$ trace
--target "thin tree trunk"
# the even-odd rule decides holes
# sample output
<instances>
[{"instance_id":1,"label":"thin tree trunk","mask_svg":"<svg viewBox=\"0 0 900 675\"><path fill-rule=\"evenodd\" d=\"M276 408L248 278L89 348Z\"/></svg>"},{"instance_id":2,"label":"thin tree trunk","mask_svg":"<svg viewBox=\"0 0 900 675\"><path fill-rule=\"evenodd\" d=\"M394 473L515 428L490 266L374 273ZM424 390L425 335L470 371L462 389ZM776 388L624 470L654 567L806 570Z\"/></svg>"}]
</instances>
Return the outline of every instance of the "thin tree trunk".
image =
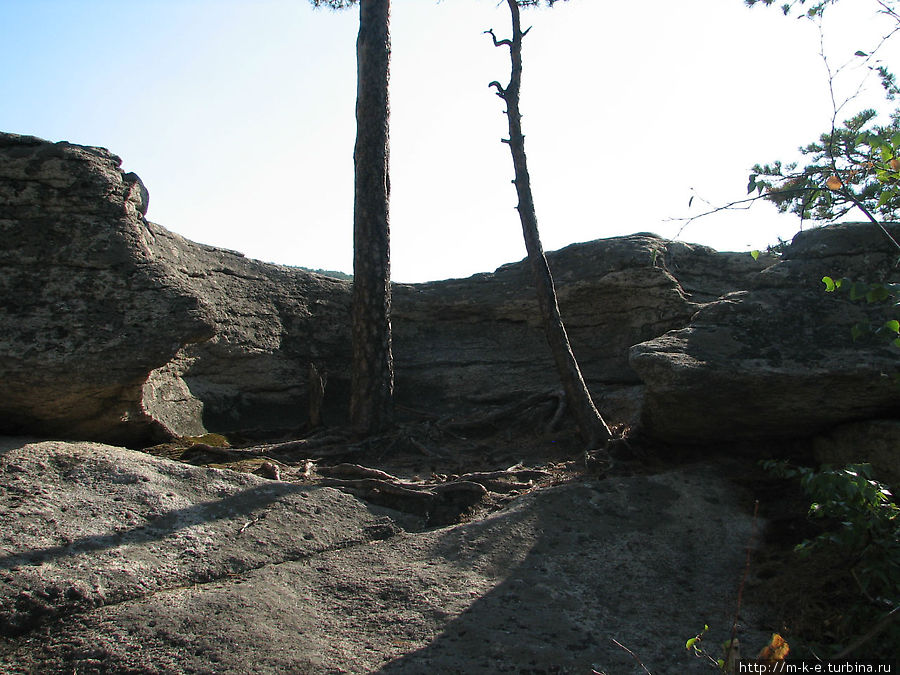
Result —
<instances>
[{"instance_id":1,"label":"thin tree trunk","mask_svg":"<svg viewBox=\"0 0 900 675\"><path fill-rule=\"evenodd\" d=\"M526 158L519 106L519 98L522 70L522 43L525 33L522 32L517 0L507 0L512 15L513 35L511 40L498 40L490 30L495 46L507 45L510 49L512 66L510 84L504 88L497 82L490 83L506 103L510 137L503 141L510 146L515 172L515 183L518 199L518 209L529 261L548 340L560 379L581 434L590 449L596 448L611 437L610 430L595 407L571 348L564 324L560 314L554 283L541 243Z\"/></svg>"},{"instance_id":2,"label":"thin tree trunk","mask_svg":"<svg viewBox=\"0 0 900 675\"><path fill-rule=\"evenodd\" d=\"M357 44L358 71L357 118L357 136L354 154L355 175L354 226L354 274L352 300L352 331L353 353L350 413L352 426L358 435L369 435L382 431L393 422L393 364L391 346L391 303L389 235L389 104L388 93L390 50L390 0L361 0L360 5L360 26Z\"/></svg>"},{"instance_id":3,"label":"thin tree trunk","mask_svg":"<svg viewBox=\"0 0 900 675\"><path fill-rule=\"evenodd\" d=\"M314 363L310 363L308 370L308 421L311 429L315 429L321 426L322 422L321 417L321 412L327 380L327 372L320 372Z\"/></svg>"}]
</instances>

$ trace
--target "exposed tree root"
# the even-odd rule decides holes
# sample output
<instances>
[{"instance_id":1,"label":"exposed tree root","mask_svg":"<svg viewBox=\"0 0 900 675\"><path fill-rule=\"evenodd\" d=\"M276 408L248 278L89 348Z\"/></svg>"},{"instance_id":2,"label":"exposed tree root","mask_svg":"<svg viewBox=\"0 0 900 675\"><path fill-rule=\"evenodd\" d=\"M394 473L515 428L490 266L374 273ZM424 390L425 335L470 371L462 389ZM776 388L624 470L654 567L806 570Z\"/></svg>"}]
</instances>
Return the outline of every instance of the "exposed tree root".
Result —
<instances>
[{"instance_id":1,"label":"exposed tree root","mask_svg":"<svg viewBox=\"0 0 900 675\"><path fill-rule=\"evenodd\" d=\"M354 438L350 430L324 429L307 438L260 444L242 448L220 447L193 438L147 450L153 454L186 462L250 472L274 480L299 481L337 488L370 502L420 517L430 526L455 523L478 506L496 506L519 494L559 479L560 472L528 467L521 461L539 450L539 462L552 464L552 456L571 448L568 461L578 454L565 430L548 438L549 430L558 426L565 416L566 397L560 390L536 393L516 392L482 405L494 405L490 412L462 418L432 416L425 421L398 425L388 432L363 439Z\"/></svg>"}]
</instances>

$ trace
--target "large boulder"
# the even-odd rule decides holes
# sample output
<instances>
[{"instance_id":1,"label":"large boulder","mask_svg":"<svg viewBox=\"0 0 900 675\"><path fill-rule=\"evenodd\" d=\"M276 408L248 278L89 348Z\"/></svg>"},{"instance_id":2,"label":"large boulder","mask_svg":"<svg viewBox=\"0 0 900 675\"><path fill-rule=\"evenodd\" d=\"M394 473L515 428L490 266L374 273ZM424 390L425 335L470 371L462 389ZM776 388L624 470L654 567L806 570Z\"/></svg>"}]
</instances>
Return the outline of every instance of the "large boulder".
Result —
<instances>
[{"instance_id":1,"label":"large boulder","mask_svg":"<svg viewBox=\"0 0 900 675\"><path fill-rule=\"evenodd\" d=\"M141 446L178 435L200 435L209 428L297 427L302 419L309 361L336 372L329 385L339 400L349 354L349 284L299 270L245 259L242 254L191 242L145 219L149 194L136 175L122 172L120 159L108 150L0 133L0 288L0 373L5 391L0 400L0 432L28 432Z\"/></svg>"},{"instance_id":2,"label":"large boulder","mask_svg":"<svg viewBox=\"0 0 900 675\"><path fill-rule=\"evenodd\" d=\"M181 386L202 404L199 413L203 428L221 431L258 430L264 434L300 428L306 421L308 408L307 392L309 363L328 374L324 415L326 422L341 423L349 397L350 327L350 283L290 267L250 260L239 253L191 242L152 222L147 225L154 234L153 250L158 259L207 306L216 328L210 340L185 345L166 367L171 371L161 378L168 388L155 396L157 410L161 401L168 401L166 392ZM175 395L175 404L166 405L169 417L182 408Z\"/></svg>"},{"instance_id":3,"label":"large boulder","mask_svg":"<svg viewBox=\"0 0 900 675\"><path fill-rule=\"evenodd\" d=\"M892 417L898 414L897 349L882 340L851 340L851 327L866 320L876 324L892 317L888 305L852 302L846 294L826 294L822 276L843 277L869 282L898 282L896 246L878 229L867 224L846 224L800 232L786 249L780 261L760 272L744 290L730 293L699 308L688 325L632 347L629 363L646 385L643 414L644 431L651 436L673 442L705 443L724 440L804 437L844 422L883 416ZM900 225L890 227L894 237L900 236Z\"/></svg>"},{"instance_id":4,"label":"large boulder","mask_svg":"<svg viewBox=\"0 0 900 675\"><path fill-rule=\"evenodd\" d=\"M119 158L105 150L62 143L53 144L31 137L0 133L0 312L0 381L4 382L0 405L0 432L40 429L40 433L127 442L148 442L171 435L172 429L147 410L142 393L151 371L166 366L182 346L212 337L213 327L203 302L182 281L170 275L152 253L152 235L146 224L147 192L136 175L121 172Z\"/></svg>"}]
</instances>

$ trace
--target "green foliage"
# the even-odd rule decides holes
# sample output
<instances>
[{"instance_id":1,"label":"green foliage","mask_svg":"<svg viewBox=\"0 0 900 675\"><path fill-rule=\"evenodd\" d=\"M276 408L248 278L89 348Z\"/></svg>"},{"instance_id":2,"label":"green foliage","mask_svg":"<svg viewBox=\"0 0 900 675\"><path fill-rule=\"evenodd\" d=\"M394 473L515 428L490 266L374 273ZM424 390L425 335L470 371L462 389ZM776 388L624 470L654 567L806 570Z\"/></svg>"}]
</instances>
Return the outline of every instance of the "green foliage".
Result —
<instances>
[{"instance_id":1,"label":"green foliage","mask_svg":"<svg viewBox=\"0 0 900 675\"><path fill-rule=\"evenodd\" d=\"M704 636L709 629L709 625L704 625L703 630L699 633L685 642L685 649L693 654L695 657L704 659L708 661L713 665L721 672L726 672L726 661L722 658L715 658L707 652L705 650L702 643Z\"/></svg>"},{"instance_id":2,"label":"green foliage","mask_svg":"<svg viewBox=\"0 0 900 675\"><path fill-rule=\"evenodd\" d=\"M721 672L725 673L725 659L716 659L703 648L703 637L709 629L708 625L704 624L703 630L698 633L684 644L684 648L686 649L699 659L705 659L717 668Z\"/></svg>"},{"instance_id":3,"label":"green foliage","mask_svg":"<svg viewBox=\"0 0 900 675\"><path fill-rule=\"evenodd\" d=\"M740 645L737 639L724 641L721 645L721 650L723 657L715 657L707 651L703 644L703 638L709 629L709 625L704 625L703 631L686 641L684 648L698 658L706 660L709 664L723 674L730 675L737 672L736 662L740 659ZM779 635L775 634L772 639L780 641L784 645L783 654L777 656L776 660L783 660L789 649Z\"/></svg>"},{"instance_id":4,"label":"green foliage","mask_svg":"<svg viewBox=\"0 0 900 675\"><path fill-rule=\"evenodd\" d=\"M880 598L895 606L900 600L900 509L887 486L875 480L870 464L851 464L839 469L824 464L818 471L810 468L794 466L786 462L770 460L762 463L763 467L779 477L799 479L800 485L812 501L809 511L810 518L830 520L835 525L812 540L805 540L796 547L799 552L806 554L821 548L833 547L844 553L852 563L851 571L862 592L869 598Z\"/></svg>"},{"instance_id":5,"label":"green foliage","mask_svg":"<svg viewBox=\"0 0 900 675\"><path fill-rule=\"evenodd\" d=\"M895 220L900 216L900 112L894 112L888 125L875 125L876 111L864 110L839 127L821 135L819 141L800 148L800 152L811 160L800 170L795 162L786 166L781 162L753 166L748 185L748 193L756 192L774 204L782 212L792 212L804 219L835 221L856 208L862 209L870 219Z\"/></svg>"},{"instance_id":6,"label":"green foliage","mask_svg":"<svg viewBox=\"0 0 900 675\"><path fill-rule=\"evenodd\" d=\"M342 280L352 281L353 275L341 271L318 268L309 268L300 266L301 269L318 274Z\"/></svg>"},{"instance_id":7,"label":"green foliage","mask_svg":"<svg viewBox=\"0 0 900 675\"><path fill-rule=\"evenodd\" d=\"M780 237L779 236L776 244L771 244L767 246L765 252L768 256L781 257L791 242L787 241ZM759 261L760 256L762 255L762 251L758 250L752 250L748 253L755 261Z\"/></svg>"},{"instance_id":8,"label":"green foliage","mask_svg":"<svg viewBox=\"0 0 900 675\"><path fill-rule=\"evenodd\" d=\"M838 0L819 0L816 2L812 2L805 12L805 15L809 17L821 16L826 6ZM781 9L786 16L791 13L796 6L806 6L806 0L794 0L782 4ZM752 7L759 2L766 6L771 6L775 0L744 0L747 6Z\"/></svg>"},{"instance_id":9,"label":"green foliage","mask_svg":"<svg viewBox=\"0 0 900 675\"><path fill-rule=\"evenodd\" d=\"M869 304L878 303L890 303L894 312L900 311L900 283L874 283L870 284L852 281L846 278L834 279L828 275L822 278L827 293L847 293L850 299L855 301L864 300ZM870 336L888 341L895 346L900 347L900 322L896 319L887 319L882 323L874 326L867 322L856 323L851 329L851 335L854 341L864 336Z\"/></svg>"},{"instance_id":10,"label":"green foliage","mask_svg":"<svg viewBox=\"0 0 900 675\"><path fill-rule=\"evenodd\" d=\"M328 7L335 10L348 8L353 5L357 4L358 0L310 0L314 7L318 8L321 7Z\"/></svg>"},{"instance_id":11,"label":"green foliage","mask_svg":"<svg viewBox=\"0 0 900 675\"><path fill-rule=\"evenodd\" d=\"M748 182L748 195L753 193L774 203L781 212L793 212L804 219L832 222L858 207L872 222L896 219L900 209L900 111L894 111L888 124L878 124L876 110L865 109L838 126L837 113L852 97L839 105L835 101L835 118L830 130L820 135L819 140L798 149L808 160L801 170L797 162L786 165L779 161L754 166ZM900 0L879 0L879 13L890 16L899 27L883 38L873 51L855 51L862 65L878 76L889 100L894 100L900 92L894 75L875 55L900 27L900 13L895 7ZM794 0L781 6L785 15L802 6L805 10L804 16L817 20L821 18L826 8L838 0L815 0L806 5L806 0ZM760 2L769 7L775 0L744 0L751 7ZM829 85L833 87L835 75L829 74Z\"/></svg>"}]
</instances>

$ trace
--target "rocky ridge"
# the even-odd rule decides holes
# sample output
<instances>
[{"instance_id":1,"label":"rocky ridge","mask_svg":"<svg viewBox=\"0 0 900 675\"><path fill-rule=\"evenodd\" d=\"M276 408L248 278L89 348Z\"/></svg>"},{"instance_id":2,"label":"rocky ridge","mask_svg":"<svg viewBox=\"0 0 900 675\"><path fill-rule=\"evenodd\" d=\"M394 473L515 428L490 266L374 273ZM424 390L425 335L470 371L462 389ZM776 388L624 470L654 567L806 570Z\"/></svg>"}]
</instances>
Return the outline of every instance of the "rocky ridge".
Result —
<instances>
[{"instance_id":1,"label":"rocky ridge","mask_svg":"<svg viewBox=\"0 0 900 675\"><path fill-rule=\"evenodd\" d=\"M308 364L329 374L323 412L326 423L341 424L347 406L349 374L349 283L298 269L250 260L238 253L191 242L145 219L149 194L136 175L122 172L119 158L105 150L0 133L0 231L6 244L0 254L0 355L0 373L8 389L0 404L0 430L144 445L175 435L252 430L263 435L301 429L306 424ZM643 234L579 243L549 254L571 340L588 383L610 422L642 427L650 437L680 443L718 442L724 438L785 438L860 420L896 416L897 407L890 376L896 359L888 347L850 343L845 328L866 315L866 307L821 292L822 274L872 280L895 280L892 246L877 229L863 225L844 225L801 232L780 258L729 253ZM445 415L508 402L557 387L538 316L525 261L466 279L394 286L396 393L401 412Z\"/></svg>"}]
</instances>

